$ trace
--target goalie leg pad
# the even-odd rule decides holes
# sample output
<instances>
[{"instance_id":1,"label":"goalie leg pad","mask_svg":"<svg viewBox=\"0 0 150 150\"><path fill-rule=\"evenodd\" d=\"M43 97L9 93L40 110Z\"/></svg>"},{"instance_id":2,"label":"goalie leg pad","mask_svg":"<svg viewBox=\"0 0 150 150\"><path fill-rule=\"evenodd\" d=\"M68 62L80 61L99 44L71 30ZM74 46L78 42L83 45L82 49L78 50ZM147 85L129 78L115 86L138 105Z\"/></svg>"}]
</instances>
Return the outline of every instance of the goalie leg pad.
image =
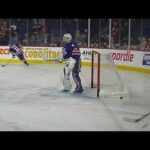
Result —
<instances>
[{"instance_id":1,"label":"goalie leg pad","mask_svg":"<svg viewBox=\"0 0 150 150\"><path fill-rule=\"evenodd\" d=\"M63 70L63 76L62 74L60 80L61 84L59 89L61 90L59 91L69 91L71 87L70 78L70 73L66 72L69 71L67 69L69 68L65 66Z\"/></svg>"},{"instance_id":2,"label":"goalie leg pad","mask_svg":"<svg viewBox=\"0 0 150 150\"><path fill-rule=\"evenodd\" d=\"M74 67L76 63L76 60L72 58L70 58L65 64L65 68L64 66L65 70L64 74L65 72L65 76L66 75L70 76L70 73Z\"/></svg>"}]
</instances>

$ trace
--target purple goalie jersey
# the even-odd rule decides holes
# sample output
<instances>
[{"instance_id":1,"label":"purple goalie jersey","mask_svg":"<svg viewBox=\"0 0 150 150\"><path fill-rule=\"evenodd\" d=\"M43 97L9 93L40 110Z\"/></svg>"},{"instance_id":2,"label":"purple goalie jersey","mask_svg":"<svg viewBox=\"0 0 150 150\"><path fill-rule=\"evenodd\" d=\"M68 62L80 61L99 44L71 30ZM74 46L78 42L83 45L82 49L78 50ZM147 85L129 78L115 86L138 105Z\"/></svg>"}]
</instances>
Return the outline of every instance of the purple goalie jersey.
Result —
<instances>
[{"instance_id":1,"label":"purple goalie jersey","mask_svg":"<svg viewBox=\"0 0 150 150\"><path fill-rule=\"evenodd\" d=\"M77 44L75 43L70 42L72 43L67 43L64 45L62 51L64 60L65 59L67 59L71 57L77 60L79 60L81 56L80 50Z\"/></svg>"}]
</instances>

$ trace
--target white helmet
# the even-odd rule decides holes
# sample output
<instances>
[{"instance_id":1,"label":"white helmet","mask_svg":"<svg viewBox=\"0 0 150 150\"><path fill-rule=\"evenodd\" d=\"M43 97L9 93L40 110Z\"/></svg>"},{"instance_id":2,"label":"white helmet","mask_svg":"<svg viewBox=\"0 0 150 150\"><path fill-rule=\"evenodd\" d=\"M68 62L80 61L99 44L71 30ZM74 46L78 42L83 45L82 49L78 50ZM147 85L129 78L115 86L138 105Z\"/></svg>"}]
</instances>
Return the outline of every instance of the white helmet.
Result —
<instances>
[{"instance_id":1,"label":"white helmet","mask_svg":"<svg viewBox=\"0 0 150 150\"><path fill-rule=\"evenodd\" d=\"M71 34L67 33L65 34L64 34L63 38L63 42L68 43L70 43L72 39L72 38Z\"/></svg>"},{"instance_id":2,"label":"white helmet","mask_svg":"<svg viewBox=\"0 0 150 150\"><path fill-rule=\"evenodd\" d=\"M9 29L16 30L17 28L17 26L13 24L14 25L11 25Z\"/></svg>"}]
</instances>

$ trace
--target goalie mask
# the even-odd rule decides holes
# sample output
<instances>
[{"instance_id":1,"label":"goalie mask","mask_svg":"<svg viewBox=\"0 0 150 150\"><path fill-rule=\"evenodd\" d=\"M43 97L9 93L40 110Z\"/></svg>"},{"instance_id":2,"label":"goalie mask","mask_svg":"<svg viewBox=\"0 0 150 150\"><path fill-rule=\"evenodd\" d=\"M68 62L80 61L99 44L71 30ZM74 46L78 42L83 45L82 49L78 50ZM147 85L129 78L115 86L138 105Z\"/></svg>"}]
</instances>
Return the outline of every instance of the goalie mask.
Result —
<instances>
[{"instance_id":1,"label":"goalie mask","mask_svg":"<svg viewBox=\"0 0 150 150\"><path fill-rule=\"evenodd\" d=\"M72 39L72 38L71 34L67 33L68 34L64 34L63 38L63 42L68 43L70 43Z\"/></svg>"}]
</instances>

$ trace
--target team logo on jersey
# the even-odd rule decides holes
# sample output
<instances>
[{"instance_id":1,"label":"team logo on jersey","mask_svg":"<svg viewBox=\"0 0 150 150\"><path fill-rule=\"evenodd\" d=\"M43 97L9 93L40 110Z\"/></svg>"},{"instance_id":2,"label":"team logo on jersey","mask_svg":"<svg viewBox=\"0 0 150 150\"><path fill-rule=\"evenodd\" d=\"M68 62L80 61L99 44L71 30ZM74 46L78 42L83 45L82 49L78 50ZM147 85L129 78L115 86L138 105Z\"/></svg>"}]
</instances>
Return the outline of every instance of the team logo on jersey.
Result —
<instances>
[{"instance_id":1,"label":"team logo on jersey","mask_svg":"<svg viewBox=\"0 0 150 150\"><path fill-rule=\"evenodd\" d=\"M147 65L150 66L150 54L145 54L143 57L143 65Z\"/></svg>"}]
</instances>

